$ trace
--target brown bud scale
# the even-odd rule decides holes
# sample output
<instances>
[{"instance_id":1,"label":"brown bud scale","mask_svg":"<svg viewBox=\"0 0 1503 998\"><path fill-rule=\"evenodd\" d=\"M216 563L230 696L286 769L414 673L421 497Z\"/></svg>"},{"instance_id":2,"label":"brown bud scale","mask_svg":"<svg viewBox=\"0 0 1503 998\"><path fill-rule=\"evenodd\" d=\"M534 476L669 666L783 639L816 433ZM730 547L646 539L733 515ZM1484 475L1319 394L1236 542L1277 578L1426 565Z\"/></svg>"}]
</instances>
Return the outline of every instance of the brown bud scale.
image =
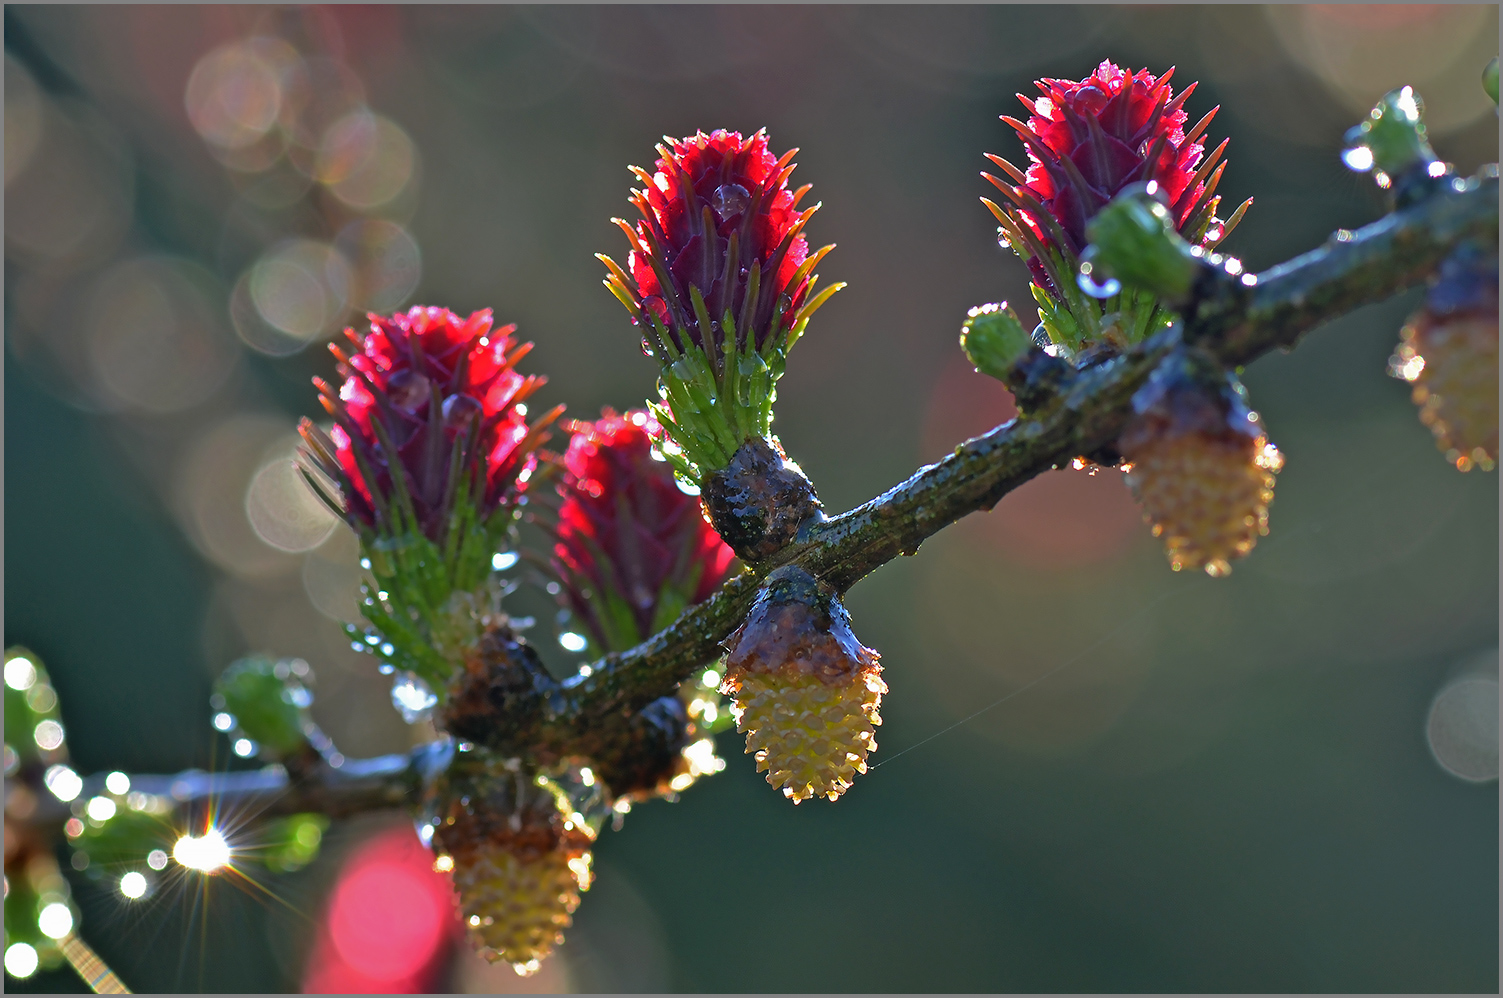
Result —
<instances>
[{"instance_id":1,"label":"brown bud scale","mask_svg":"<svg viewBox=\"0 0 1503 998\"><path fill-rule=\"evenodd\" d=\"M763 561L793 541L801 524L822 514L822 507L811 483L797 466L789 462L777 441L760 439L747 440L733 455L728 466L710 475L704 482L703 501L710 523L741 560L751 563Z\"/></svg>"}]
</instances>

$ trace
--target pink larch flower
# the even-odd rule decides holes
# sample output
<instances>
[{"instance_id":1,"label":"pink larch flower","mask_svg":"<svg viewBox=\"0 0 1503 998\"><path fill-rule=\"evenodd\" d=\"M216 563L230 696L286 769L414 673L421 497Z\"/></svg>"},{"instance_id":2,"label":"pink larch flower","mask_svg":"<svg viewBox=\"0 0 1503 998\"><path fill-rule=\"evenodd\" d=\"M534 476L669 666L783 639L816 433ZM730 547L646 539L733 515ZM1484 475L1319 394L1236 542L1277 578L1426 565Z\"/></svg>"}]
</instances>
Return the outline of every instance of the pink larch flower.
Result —
<instances>
[{"instance_id":1,"label":"pink larch flower","mask_svg":"<svg viewBox=\"0 0 1503 998\"><path fill-rule=\"evenodd\" d=\"M1179 230L1189 242L1211 247L1225 238L1240 220L1251 198L1223 222L1214 218L1220 199L1214 193L1224 170L1225 139L1207 157L1201 137L1219 109L1215 107L1187 132L1184 103L1197 87L1193 82L1176 96L1169 83L1173 68L1156 78L1145 69L1132 73L1104 60L1092 74L1079 81L1043 78L1035 83L1044 96L1034 99L1017 95L1030 112L1027 124L1003 115L1025 144L1030 162L1025 173L1000 156L987 155L1012 181L983 174L1017 205L1004 209L988 203L1007 231L1012 225L1025 230L1007 235L1027 261L1035 283L1059 299L1054 249L1069 269L1084 248L1087 222L1118 193L1134 182L1155 182Z\"/></svg>"},{"instance_id":2,"label":"pink larch flower","mask_svg":"<svg viewBox=\"0 0 1503 998\"><path fill-rule=\"evenodd\" d=\"M636 167L630 168L644 186L630 197L644 217L634 225L616 218L632 245L626 270L602 255L611 273L606 283L651 336L652 317L664 325L679 351L688 343L707 348L695 294L703 299L704 318L713 325L709 349L725 351L723 318L729 311L741 349L752 334L756 350L806 319L835 289L829 288L811 301L815 265L832 246L810 253L802 229L819 205L800 210L796 207L810 185L791 191L787 187L796 148L777 158L769 151L765 130L744 138L740 133L717 130L659 144L655 175Z\"/></svg>"},{"instance_id":3,"label":"pink larch flower","mask_svg":"<svg viewBox=\"0 0 1503 998\"><path fill-rule=\"evenodd\" d=\"M725 580L734 556L702 515L700 501L679 488L668 464L652 457L653 444L663 439L662 429L648 412L637 410L619 416L607 408L597 422L572 424L573 436L562 460L561 497L552 564L564 587L564 597L599 649L609 652L629 649L671 622L686 605L706 599Z\"/></svg>"},{"instance_id":4,"label":"pink larch flower","mask_svg":"<svg viewBox=\"0 0 1503 998\"><path fill-rule=\"evenodd\" d=\"M395 536L415 529L440 546L457 516L484 526L499 508L513 502L521 489L532 451L547 438L545 430L561 412L561 406L529 426L523 401L547 379L519 374L514 365L532 346L513 342L514 325L493 330L490 310L477 311L466 320L443 308L416 307L389 317L370 316L369 332L346 331L349 349L331 345L344 381L338 389L319 378L313 379L335 424L327 436L305 418L300 427L312 463L339 486L339 497L320 490L358 532Z\"/></svg>"}]
</instances>

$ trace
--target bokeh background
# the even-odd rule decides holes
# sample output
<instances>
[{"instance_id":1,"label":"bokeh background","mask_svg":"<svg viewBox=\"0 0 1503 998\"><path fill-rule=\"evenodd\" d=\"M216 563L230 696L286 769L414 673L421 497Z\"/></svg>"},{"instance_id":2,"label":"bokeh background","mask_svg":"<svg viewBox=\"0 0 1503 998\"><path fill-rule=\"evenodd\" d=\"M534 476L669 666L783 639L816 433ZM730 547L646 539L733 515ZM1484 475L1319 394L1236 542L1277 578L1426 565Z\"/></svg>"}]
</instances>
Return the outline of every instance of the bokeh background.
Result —
<instances>
[{"instance_id":1,"label":"bokeh background","mask_svg":"<svg viewBox=\"0 0 1503 998\"><path fill-rule=\"evenodd\" d=\"M1341 135L1387 89L1412 83L1426 101L1434 145L1465 172L1497 157L1498 121L1477 80L1499 45L1496 5L1249 7L7 7L5 13L5 641L30 646L50 668L80 770L243 766L208 722L211 679L247 650L306 658L317 672L315 715L348 756L401 750L426 734L402 724L370 659L351 653L339 622L354 613L355 547L289 475L296 417L317 412L309 378L333 370L323 343L362 313L418 303L493 309L538 344L526 367L552 379L540 400L582 416L641 403L655 375L591 254L626 250L609 217L627 214L628 163L649 164L660 135L768 126L775 149L800 146L798 178L824 203L810 238L839 244L823 273L851 284L820 313L782 383L777 430L834 511L862 502L1010 413L1005 391L969 370L955 339L968 306L1026 299L1026 269L1002 249L983 206L982 151L1022 155L1000 121L1037 76L1080 77L1103 58L1199 81L1191 119L1221 104L1211 135L1232 137L1224 194L1257 201L1227 248L1259 270L1381 215L1378 191L1338 162ZM1335 322L1294 352L1257 361L1244 378L1287 460L1266 541L1224 581L1171 573L1116 476L1051 472L856 586L848 601L861 638L882 651L889 685L876 768L836 805L789 806L722 735L729 768L672 803L644 805L597 844L599 875L560 954L527 983L455 953L443 989L778 991L1495 991L1498 986L1498 477L1448 469L1385 363L1415 293ZM134 905L80 878L83 934L136 990L297 990L309 977L329 887L356 846L391 820L336 825L317 865L255 894L218 881L204 896L160 895ZM82 985L62 971L6 986L68 991Z\"/></svg>"}]
</instances>

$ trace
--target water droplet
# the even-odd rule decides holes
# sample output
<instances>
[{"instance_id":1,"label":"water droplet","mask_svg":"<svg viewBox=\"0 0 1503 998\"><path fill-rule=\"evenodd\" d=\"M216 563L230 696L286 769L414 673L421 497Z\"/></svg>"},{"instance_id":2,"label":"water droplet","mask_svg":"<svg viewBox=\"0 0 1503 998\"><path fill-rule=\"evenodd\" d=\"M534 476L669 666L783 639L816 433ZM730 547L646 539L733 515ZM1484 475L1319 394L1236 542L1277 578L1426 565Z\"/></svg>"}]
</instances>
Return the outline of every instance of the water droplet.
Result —
<instances>
[{"instance_id":1,"label":"water droplet","mask_svg":"<svg viewBox=\"0 0 1503 998\"><path fill-rule=\"evenodd\" d=\"M559 634L558 642L566 651L578 653L584 650L587 646L587 640L584 635L570 631Z\"/></svg>"},{"instance_id":2,"label":"water droplet","mask_svg":"<svg viewBox=\"0 0 1503 998\"><path fill-rule=\"evenodd\" d=\"M1077 277L1077 283L1081 290L1087 294L1099 299L1109 298L1121 292L1121 283L1113 278L1108 278L1104 283L1098 283L1087 273L1080 273Z\"/></svg>"},{"instance_id":3,"label":"water droplet","mask_svg":"<svg viewBox=\"0 0 1503 998\"><path fill-rule=\"evenodd\" d=\"M395 671L394 666L389 663L381 663L378 668L378 671L383 675L392 675Z\"/></svg>"},{"instance_id":4,"label":"water droplet","mask_svg":"<svg viewBox=\"0 0 1503 998\"><path fill-rule=\"evenodd\" d=\"M422 375L409 369L404 369L391 374L387 387L387 394L394 406L412 414L427 407L432 393L431 385L428 379Z\"/></svg>"},{"instance_id":5,"label":"water droplet","mask_svg":"<svg viewBox=\"0 0 1503 998\"><path fill-rule=\"evenodd\" d=\"M492 561L492 568L496 571L504 571L512 567L518 563L519 559L519 555L515 552L501 552L494 555Z\"/></svg>"},{"instance_id":6,"label":"water droplet","mask_svg":"<svg viewBox=\"0 0 1503 998\"><path fill-rule=\"evenodd\" d=\"M666 322L667 312L666 302L662 297L655 295L648 295L641 298L640 307L644 313L649 313L661 320Z\"/></svg>"},{"instance_id":7,"label":"water droplet","mask_svg":"<svg viewBox=\"0 0 1503 998\"><path fill-rule=\"evenodd\" d=\"M765 360L758 353L752 352L742 356L738 362L738 370L741 375L751 377L760 373L766 373L769 369Z\"/></svg>"},{"instance_id":8,"label":"water droplet","mask_svg":"<svg viewBox=\"0 0 1503 998\"><path fill-rule=\"evenodd\" d=\"M724 222L743 212L749 203L749 192L739 184L727 184L717 187L710 200L710 205L718 220Z\"/></svg>"},{"instance_id":9,"label":"water droplet","mask_svg":"<svg viewBox=\"0 0 1503 998\"><path fill-rule=\"evenodd\" d=\"M380 650L382 654L389 657L393 655L395 650L393 643L387 642L380 645Z\"/></svg>"},{"instance_id":10,"label":"water droplet","mask_svg":"<svg viewBox=\"0 0 1503 998\"><path fill-rule=\"evenodd\" d=\"M415 723L426 718L437 703L437 697L423 680L410 674L406 674L393 685L391 695L393 704L403 716L404 721L410 724Z\"/></svg>"},{"instance_id":11,"label":"water droplet","mask_svg":"<svg viewBox=\"0 0 1503 998\"><path fill-rule=\"evenodd\" d=\"M1359 144L1347 148L1342 152L1341 157L1344 164L1350 169L1357 172L1366 172L1372 169L1374 162L1374 158L1371 148L1364 144Z\"/></svg>"},{"instance_id":12,"label":"water droplet","mask_svg":"<svg viewBox=\"0 0 1503 998\"><path fill-rule=\"evenodd\" d=\"M457 432L465 430L470 423L479 419L483 410L481 402L469 395L457 394L445 399L442 408L445 428Z\"/></svg>"}]
</instances>

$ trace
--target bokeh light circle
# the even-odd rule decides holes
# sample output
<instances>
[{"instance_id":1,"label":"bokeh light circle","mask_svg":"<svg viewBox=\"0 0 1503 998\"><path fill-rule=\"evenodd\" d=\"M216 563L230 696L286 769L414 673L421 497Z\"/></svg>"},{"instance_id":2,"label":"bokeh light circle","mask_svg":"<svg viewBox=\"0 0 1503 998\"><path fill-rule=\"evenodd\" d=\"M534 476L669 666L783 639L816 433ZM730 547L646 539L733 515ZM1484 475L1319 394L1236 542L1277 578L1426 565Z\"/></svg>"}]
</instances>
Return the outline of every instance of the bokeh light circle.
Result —
<instances>
[{"instance_id":1,"label":"bokeh light circle","mask_svg":"<svg viewBox=\"0 0 1503 998\"><path fill-rule=\"evenodd\" d=\"M70 934L74 926L74 919L71 911L67 905L61 902L54 902L44 906L38 916L38 927L43 934L53 939L59 939Z\"/></svg>"},{"instance_id":2,"label":"bokeh light circle","mask_svg":"<svg viewBox=\"0 0 1503 998\"><path fill-rule=\"evenodd\" d=\"M268 415L246 414L230 418L206 430L193 441L177 471L173 492L173 508L191 541L212 561L240 578L268 578L297 568L297 558L263 541L247 517L245 497L255 475L266 463L281 458L290 460L295 452L296 433L285 418Z\"/></svg>"},{"instance_id":3,"label":"bokeh light circle","mask_svg":"<svg viewBox=\"0 0 1503 998\"><path fill-rule=\"evenodd\" d=\"M1383 94L1410 84L1426 101L1426 126L1434 136L1466 126L1494 108L1479 83L1483 65L1497 53L1498 5L1406 4L1312 4L1308 5L1269 5L1263 9L1278 39L1289 55L1319 77L1350 111L1360 115L1369 111Z\"/></svg>"},{"instance_id":4,"label":"bokeh light circle","mask_svg":"<svg viewBox=\"0 0 1503 998\"><path fill-rule=\"evenodd\" d=\"M1433 700L1426 720L1426 736L1431 751L1438 764L1449 773L1468 782L1489 782L1499 779L1498 709L1499 685L1496 673L1497 653L1494 649L1481 658L1490 658L1492 674L1476 669L1468 670L1445 685Z\"/></svg>"},{"instance_id":5,"label":"bokeh light circle","mask_svg":"<svg viewBox=\"0 0 1503 998\"><path fill-rule=\"evenodd\" d=\"M441 906L434 890L411 867L391 862L372 862L355 869L342 880L332 900L329 925L333 945L344 960L371 977L386 979L403 978L415 973L430 960L447 927L451 914Z\"/></svg>"},{"instance_id":6,"label":"bokeh light circle","mask_svg":"<svg viewBox=\"0 0 1503 998\"><path fill-rule=\"evenodd\" d=\"M287 552L304 552L319 546L330 535L338 521L332 511L319 500L299 474L291 457L281 457L265 464L254 475L246 492L245 507L247 518L259 538L271 546Z\"/></svg>"},{"instance_id":7,"label":"bokeh light circle","mask_svg":"<svg viewBox=\"0 0 1503 998\"><path fill-rule=\"evenodd\" d=\"M261 319L286 336L305 343L332 330L343 319L350 301L352 277L349 264L339 252L327 244L305 239L295 239L281 243L267 251L251 268L247 286L250 299Z\"/></svg>"},{"instance_id":8,"label":"bokeh light circle","mask_svg":"<svg viewBox=\"0 0 1503 998\"><path fill-rule=\"evenodd\" d=\"M391 221L376 219L360 219L346 225L335 240L334 246L352 265L354 272L353 306L357 311L385 314L399 310L415 292L422 276L422 257L417 242L403 226Z\"/></svg>"},{"instance_id":9,"label":"bokeh light circle","mask_svg":"<svg viewBox=\"0 0 1503 998\"><path fill-rule=\"evenodd\" d=\"M185 104L189 119L202 138L211 145L233 150L248 147L262 139L278 123L283 107L285 75L298 61L297 53L282 39L255 37L216 48L200 59L190 75L185 94Z\"/></svg>"},{"instance_id":10,"label":"bokeh light circle","mask_svg":"<svg viewBox=\"0 0 1503 998\"><path fill-rule=\"evenodd\" d=\"M144 875L136 871L132 871L125 874L120 878L119 887L121 894L132 901L142 898L146 894L148 883Z\"/></svg>"},{"instance_id":11,"label":"bokeh light circle","mask_svg":"<svg viewBox=\"0 0 1503 998\"><path fill-rule=\"evenodd\" d=\"M15 978L22 979L29 977L36 972L39 962L38 954L34 947L24 942L17 942L6 948L4 956L4 964L6 973Z\"/></svg>"},{"instance_id":12,"label":"bokeh light circle","mask_svg":"<svg viewBox=\"0 0 1503 998\"><path fill-rule=\"evenodd\" d=\"M320 145L320 165L329 164L328 173L317 176L341 202L356 210L367 211L377 209L395 200L414 179L418 163L417 148L404 130L389 118L362 112L342 118L330 128Z\"/></svg>"}]
</instances>

